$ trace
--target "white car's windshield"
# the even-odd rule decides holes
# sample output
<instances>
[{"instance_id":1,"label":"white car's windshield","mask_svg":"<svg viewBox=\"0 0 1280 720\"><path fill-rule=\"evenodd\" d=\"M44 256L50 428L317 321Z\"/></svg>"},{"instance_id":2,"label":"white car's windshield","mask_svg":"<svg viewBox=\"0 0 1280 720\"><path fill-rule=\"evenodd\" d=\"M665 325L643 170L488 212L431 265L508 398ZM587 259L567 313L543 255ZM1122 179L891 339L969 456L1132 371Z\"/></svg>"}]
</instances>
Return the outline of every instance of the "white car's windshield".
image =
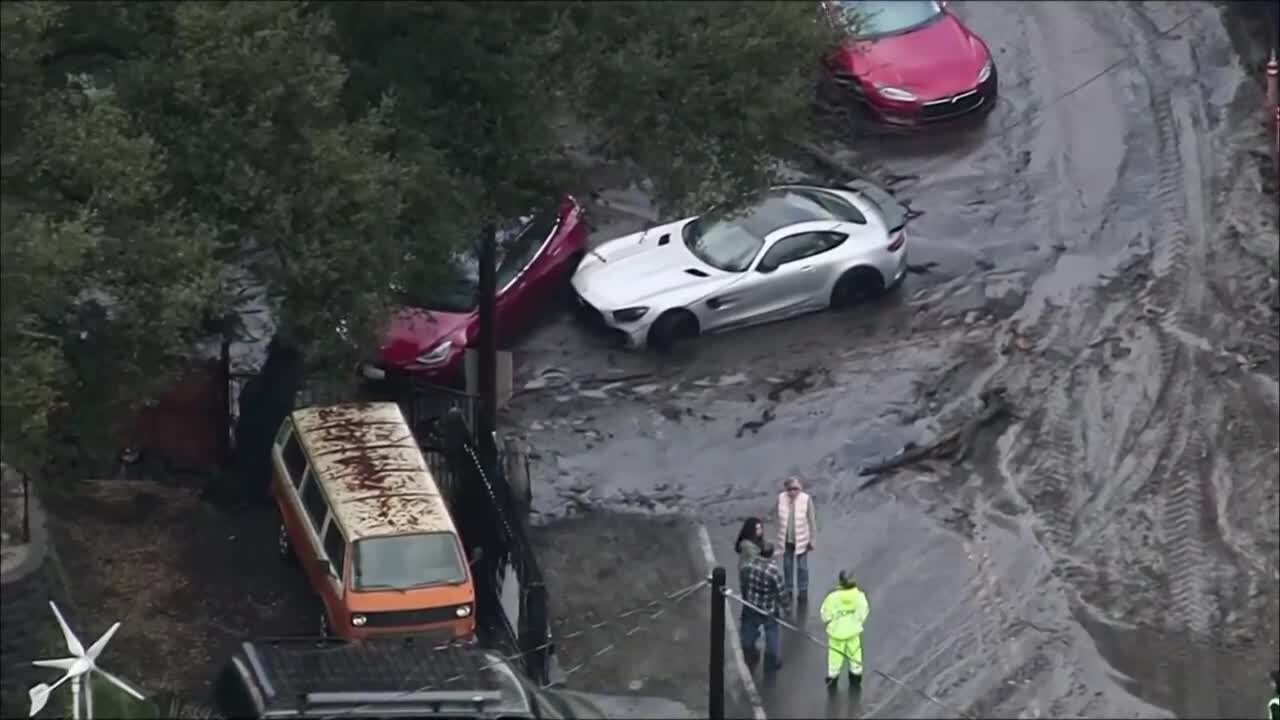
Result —
<instances>
[{"instance_id":1,"label":"white car's windshield","mask_svg":"<svg viewBox=\"0 0 1280 720\"><path fill-rule=\"evenodd\" d=\"M433 585L463 583L466 579L465 566L454 535L444 532L434 532L362 539L354 543L353 572L353 588L358 591L389 590L402 590Z\"/></svg>"},{"instance_id":2,"label":"white car's windshield","mask_svg":"<svg viewBox=\"0 0 1280 720\"><path fill-rule=\"evenodd\" d=\"M838 4L845 13L854 36L860 38L872 38L900 33L926 25L942 15L942 9L939 3L934 0L841 0Z\"/></svg>"},{"instance_id":3,"label":"white car's windshield","mask_svg":"<svg viewBox=\"0 0 1280 720\"><path fill-rule=\"evenodd\" d=\"M683 231L683 239L690 252L707 265L726 272L743 272L749 269L768 235L781 228L810 221L842 219L832 212L829 202L819 202L813 193L798 189L776 188L763 193L740 205L718 207L687 224Z\"/></svg>"},{"instance_id":4,"label":"white car's windshield","mask_svg":"<svg viewBox=\"0 0 1280 720\"><path fill-rule=\"evenodd\" d=\"M686 225L683 233L686 247L702 262L716 269L728 272L743 272L748 268L765 240L753 234L738 222L718 220L706 215Z\"/></svg>"}]
</instances>

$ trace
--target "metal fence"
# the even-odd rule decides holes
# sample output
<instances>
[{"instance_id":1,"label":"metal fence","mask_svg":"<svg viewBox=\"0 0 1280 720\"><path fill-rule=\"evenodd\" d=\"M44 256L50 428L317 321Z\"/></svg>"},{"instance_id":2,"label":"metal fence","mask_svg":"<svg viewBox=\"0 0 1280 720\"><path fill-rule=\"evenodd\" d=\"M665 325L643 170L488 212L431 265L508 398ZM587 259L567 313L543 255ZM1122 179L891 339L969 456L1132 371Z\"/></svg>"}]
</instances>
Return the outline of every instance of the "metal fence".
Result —
<instances>
[{"instance_id":1,"label":"metal fence","mask_svg":"<svg viewBox=\"0 0 1280 720\"><path fill-rule=\"evenodd\" d=\"M442 389L437 392L415 392L398 398L440 487L448 499L456 522L474 560L473 571L477 586L477 622L492 633L488 641L497 646L513 646L524 655L526 675L543 685L549 681L552 654L546 586L529 534L528 517L507 476L505 459L494 437L476 437L473 428L475 397ZM519 587L518 616L514 627L501 601L508 568L512 569Z\"/></svg>"}]
</instances>

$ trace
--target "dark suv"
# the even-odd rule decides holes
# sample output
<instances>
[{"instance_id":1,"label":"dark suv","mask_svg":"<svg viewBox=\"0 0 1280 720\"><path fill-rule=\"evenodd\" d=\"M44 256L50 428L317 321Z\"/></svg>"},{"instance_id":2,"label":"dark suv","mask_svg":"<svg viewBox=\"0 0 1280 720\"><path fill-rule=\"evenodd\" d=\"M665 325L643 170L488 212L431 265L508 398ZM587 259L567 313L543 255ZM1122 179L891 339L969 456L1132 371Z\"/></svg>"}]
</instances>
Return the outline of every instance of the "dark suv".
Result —
<instances>
[{"instance_id":1,"label":"dark suv","mask_svg":"<svg viewBox=\"0 0 1280 720\"><path fill-rule=\"evenodd\" d=\"M414 639L379 639L355 644L336 639L287 638L243 643L218 676L214 689L214 704L225 718L521 718L573 719L606 717L593 703L576 693L540 688L521 675L514 664L483 648L458 646L441 649Z\"/></svg>"}]
</instances>

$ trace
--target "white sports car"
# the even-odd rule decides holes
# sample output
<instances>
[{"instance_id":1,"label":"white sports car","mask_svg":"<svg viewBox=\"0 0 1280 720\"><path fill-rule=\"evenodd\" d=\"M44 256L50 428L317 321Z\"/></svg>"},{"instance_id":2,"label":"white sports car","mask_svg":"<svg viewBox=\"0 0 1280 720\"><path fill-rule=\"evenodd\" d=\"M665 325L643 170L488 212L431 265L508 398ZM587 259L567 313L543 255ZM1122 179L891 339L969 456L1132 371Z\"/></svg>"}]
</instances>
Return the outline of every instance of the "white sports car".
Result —
<instances>
[{"instance_id":1,"label":"white sports car","mask_svg":"<svg viewBox=\"0 0 1280 720\"><path fill-rule=\"evenodd\" d=\"M579 308L592 321L624 336L626 346L666 349L682 339L849 304L872 297L899 284L907 271L905 226L909 211L886 191L861 180L841 187L789 185L771 188L740 205L717 208L705 213L606 242L586 253L571 281Z\"/></svg>"}]
</instances>

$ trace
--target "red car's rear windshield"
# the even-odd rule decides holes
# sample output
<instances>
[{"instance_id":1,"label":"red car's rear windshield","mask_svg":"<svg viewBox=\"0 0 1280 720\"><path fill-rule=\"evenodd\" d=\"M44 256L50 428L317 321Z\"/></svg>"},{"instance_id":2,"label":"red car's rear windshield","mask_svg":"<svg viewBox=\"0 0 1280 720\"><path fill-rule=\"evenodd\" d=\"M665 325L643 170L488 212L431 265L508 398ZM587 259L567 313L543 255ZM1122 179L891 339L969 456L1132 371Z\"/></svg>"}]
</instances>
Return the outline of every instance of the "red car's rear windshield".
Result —
<instances>
[{"instance_id":1,"label":"red car's rear windshield","mask_svg":"<svg viewBox=\"0 0 1280 720\"><path fill-rule=\"evenodd\" d=\"M854 37L871 39L877 37L904 33L925 26L942 16L942 9L940 4L934 0L841 0L838 4L845 13Z\"/></svg>"}]
</instances>

